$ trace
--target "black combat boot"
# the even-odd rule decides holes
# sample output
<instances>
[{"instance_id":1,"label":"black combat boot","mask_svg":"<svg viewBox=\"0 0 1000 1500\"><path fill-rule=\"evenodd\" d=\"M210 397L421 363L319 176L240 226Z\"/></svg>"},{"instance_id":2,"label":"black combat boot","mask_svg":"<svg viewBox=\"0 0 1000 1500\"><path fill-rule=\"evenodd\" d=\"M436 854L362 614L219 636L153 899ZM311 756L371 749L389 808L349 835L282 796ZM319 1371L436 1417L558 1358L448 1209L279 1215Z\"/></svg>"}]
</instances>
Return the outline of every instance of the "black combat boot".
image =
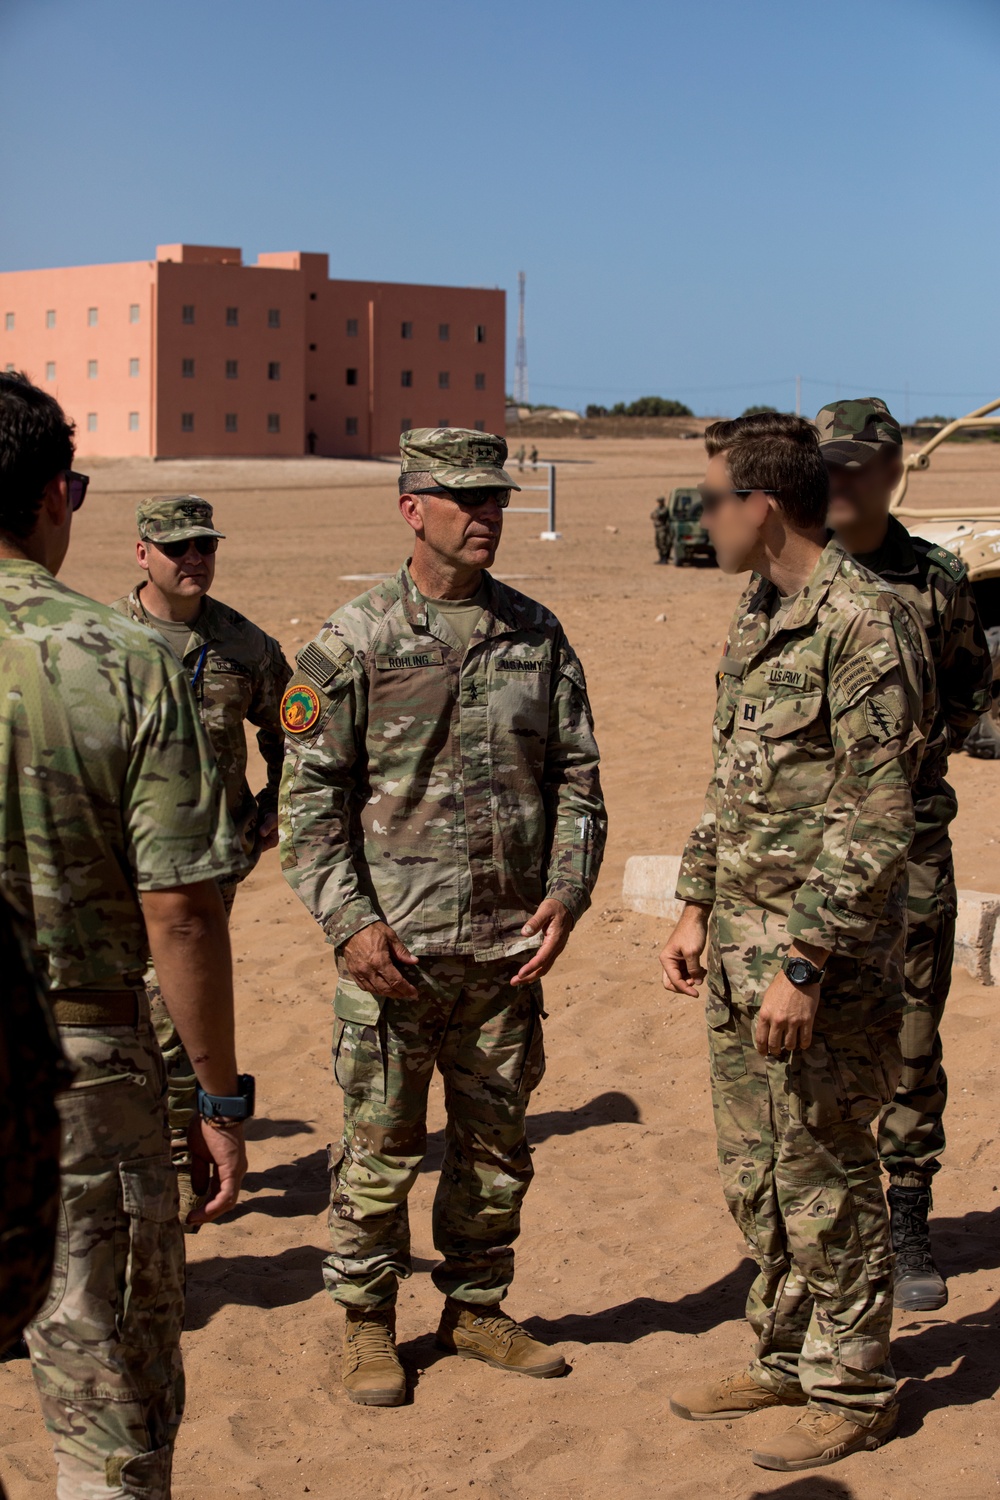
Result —
<instances>
[{"instance_id":1,"label":"black combat boot","mask_svg":"<svg viewBox=\"0 0 1000 1500\"><path fill-rule=\"evenodd\" d=\"M891 1218L891 1237L895 1256L894 1305L902 1312L931 1311L943 1308L948 1300L947 1286L934 1261L931 1250L928 1217L931 1201L930 1189L890 1186L887 1195Z\"/></svg>"}]
</instances>

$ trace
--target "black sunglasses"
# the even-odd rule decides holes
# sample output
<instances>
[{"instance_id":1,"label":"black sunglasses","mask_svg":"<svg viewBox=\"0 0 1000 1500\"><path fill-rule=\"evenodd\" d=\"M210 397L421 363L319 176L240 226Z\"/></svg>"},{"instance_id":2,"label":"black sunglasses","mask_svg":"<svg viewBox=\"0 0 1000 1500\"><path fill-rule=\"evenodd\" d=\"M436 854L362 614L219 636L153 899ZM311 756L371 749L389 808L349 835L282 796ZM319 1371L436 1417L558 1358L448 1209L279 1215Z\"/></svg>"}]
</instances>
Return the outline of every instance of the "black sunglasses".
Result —
<instances>
[{"instance_id":1,"label":"black sunglasses","mask_svg":"<svg viewBox=\"0 0 1000 1500\"><path fill-rule=\"evenodd\" d=\"M755 493L755 489L743 489L713 490L707 487L699 487L698 492L701 498L701 507L703 516L711 516L721 505L724 500L731 495L742 497ZM775 494L773 490L765 490L761 492L768 494Z\"/></svg>"},{"instance_id":2,"label":"black sunglasses","mask_svg":"<svg viewBox=\"0 0 1000 1500\"><path fill-rule=\"evenodd\" d=\"M201 556L216 554L218 547L218 538L211 536L199 536L175 541L154 543L167 557L176 560L184 557L192 544L196 549Z\"/></svg>"},{"instance_id":3,"label":"black sunglasses","mask_svg":"<svg viewBox=\"0 0 1000 1500\"><path fill-rule=\"evenodd\" d=\"M511 492L507 487L489 487L470 489L451 489L444 487L433 487L409 492L416 495L431 495L447 498L458 504L475 509L494 500L500 509L508 508Z\"/></svg>"},{"instance_id":4,"label":"black sunglasses","mask_svg":"<svg viewBox=\"0 0 1000 1500\"><path fill-rule=\"evenodd\" d=\"M67 483L67 494L71 511L75 513L82 507L87 492L90 476L67 469L65 476Z\"/></svg>"}]
</instances>

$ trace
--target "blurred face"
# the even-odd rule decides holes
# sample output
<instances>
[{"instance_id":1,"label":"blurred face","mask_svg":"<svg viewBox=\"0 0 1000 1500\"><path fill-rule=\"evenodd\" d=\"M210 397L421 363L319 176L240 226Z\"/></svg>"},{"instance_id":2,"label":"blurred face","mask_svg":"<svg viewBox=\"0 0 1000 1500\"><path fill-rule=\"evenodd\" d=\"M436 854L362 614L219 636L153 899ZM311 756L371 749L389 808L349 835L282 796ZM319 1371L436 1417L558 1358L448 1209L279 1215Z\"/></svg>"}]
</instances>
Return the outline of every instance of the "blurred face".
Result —
<instances>
[{"instance_id":1,"label":"blurred face","mask_svg":"<svg viewBox=\"0 0 1000 1500\"><path fill-rule=\"evenodd\" d=\"M214 579L216 558L214 553L204 554L197 549L196 542L212 540L205 538L190 538L182 555L178 557L170 556L164 547L168 546L175 551L175 544L158 544L141 540L137 542L137 561L148 574L150 579L165 597L183 600L199 598L208 592Z\"/></svg>"},{"instance_id":2,"label":"blurred face","mask_svg":"<svg viewBox=\"0 0 1000 1500\"><path fill-rule=\"evenodd\" d=\"M700 490L702 497L701 519L715 549L719 566L726 574L746 571L752 566L751 559L760 542L760 534L771 510L768 494L759 490L744 494L733 493L733 482L729 472L726 455L722 453L713 456L708 463L704 480Z\"/></svg>"},{"instance_id":3,"label":"blurred face","mask_svg":"<svg viewBox=\"0 0 1000 1500\"><path fill-rule=\"evenodd\" d=\"M891 496L902 471L902 462L897 450L875 456L860 468L849 468L837 465L829 465L830 491L830 505L828 513L828 525L835 531L861 526L866 528L887 516Z\"/></svg>"},{"instance_id":4,"label":"blurred face","mask_svg":"<svg viewBox=\"0 0 1000 1500\"><path fill-rule=\"evenodd\" d=\"M472 570L492 567L503 529L503 510L509 500L510 490L505 489L443 490L400 497L400 508L422 544L452 568Z\"/></svg>"}]
</instances>

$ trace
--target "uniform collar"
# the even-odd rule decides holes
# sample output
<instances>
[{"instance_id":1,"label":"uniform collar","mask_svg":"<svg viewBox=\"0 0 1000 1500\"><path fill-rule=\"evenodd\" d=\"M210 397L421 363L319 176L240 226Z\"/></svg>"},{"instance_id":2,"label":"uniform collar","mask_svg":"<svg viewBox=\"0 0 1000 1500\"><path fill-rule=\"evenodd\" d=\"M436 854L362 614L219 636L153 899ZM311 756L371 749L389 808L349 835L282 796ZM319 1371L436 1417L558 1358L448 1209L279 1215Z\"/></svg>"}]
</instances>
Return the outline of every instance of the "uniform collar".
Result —
<instances>
[{"instance_id":1,"label":"uniform collar","mask_svg":"<svg viewBox=\"0 0 1000 1500\"><path fill-rule=\"evenodd\" d=\"M880 547L871 553L858 555L855 560L861 565L880 576L904 577L918 573L918 560L909 531L893 516L889 515L887 532Z\"/></svg>"},{"instance_id":2,"label":"uniform collar","mask_svg":"<svg viewBox=\"0 0 1000 1500\"><path fill-rule=\"evenodd\" d=\"M191 644L186 650L197 649L222 637L224 623L219 605L207 594L203 597L201 612L189 628ZM140 581L128 596L128 602L133 619L141 623L151 622L157 617L147 614L141 597L146 581Z\"/></svg>"},{"instance_id":3,"label":"uniform collar","mask_svg":"<svg viewBox=\"0 0 1000 1500\"><path fill-rule=\"evenodd\" d=\"M782 623L782 632L800 629L812 623L847 558L846 552L836 538L831 538L821 554L811 575L800 591L795 602ZM775 585L768 580L760 579L757 588L749 599L748 613L767 612L777 591Z\"/></svg>"},{"instance_id":4,"label":"uniform collar","mask_svg":"<svg viewBox=\"0 0 1000 1500\"><path fill-rule=\"evenodd\" d=\"M483 570L483 582L485 586L485 600L483 616L472 639L488 638L516 630L520 623L510 593L487 570ZM426 601L413 580L407 562L397 576L403 613L409 624L441 639L451 647L450 631L447 638L438 631L436 617L431 617Z\"/></svg>"}]
</instances>

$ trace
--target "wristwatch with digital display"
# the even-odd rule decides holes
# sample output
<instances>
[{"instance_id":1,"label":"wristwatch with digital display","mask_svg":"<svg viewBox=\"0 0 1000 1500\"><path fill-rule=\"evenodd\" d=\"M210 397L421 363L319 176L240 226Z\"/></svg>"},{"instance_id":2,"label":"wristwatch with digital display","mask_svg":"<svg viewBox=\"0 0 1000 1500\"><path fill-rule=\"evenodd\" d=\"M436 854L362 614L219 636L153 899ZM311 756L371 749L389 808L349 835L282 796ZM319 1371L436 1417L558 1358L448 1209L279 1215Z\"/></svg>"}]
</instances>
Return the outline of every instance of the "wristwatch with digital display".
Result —
<instances>
[{"instance_id":1,"label":"wristwatch with digital display","mask_svg":"<svg viewBox=\"0 0 1000 1500\"><path fill-rule=\"evenodd\" d=\"M255 1103L255 1079L253 1075L240 1074L237 1080L238 1094L230 1096L209 1095L199 1085L197 1089L197 1104L200 1115L206 1122L220 1125L240 1124L254 1115Z\"/></svg>"},{"instance_id":2,"label":"wristwatch with digital display","mask_svg":"<svg viewBox=\"0 0 1000 1500\"><path fill-rule=\"evenodd\" d=\"M825 972L805 958L788 956L782 965L783 971L792 984L800 987L813 985L821 982Z\"/></svg>"}]
</instances>

